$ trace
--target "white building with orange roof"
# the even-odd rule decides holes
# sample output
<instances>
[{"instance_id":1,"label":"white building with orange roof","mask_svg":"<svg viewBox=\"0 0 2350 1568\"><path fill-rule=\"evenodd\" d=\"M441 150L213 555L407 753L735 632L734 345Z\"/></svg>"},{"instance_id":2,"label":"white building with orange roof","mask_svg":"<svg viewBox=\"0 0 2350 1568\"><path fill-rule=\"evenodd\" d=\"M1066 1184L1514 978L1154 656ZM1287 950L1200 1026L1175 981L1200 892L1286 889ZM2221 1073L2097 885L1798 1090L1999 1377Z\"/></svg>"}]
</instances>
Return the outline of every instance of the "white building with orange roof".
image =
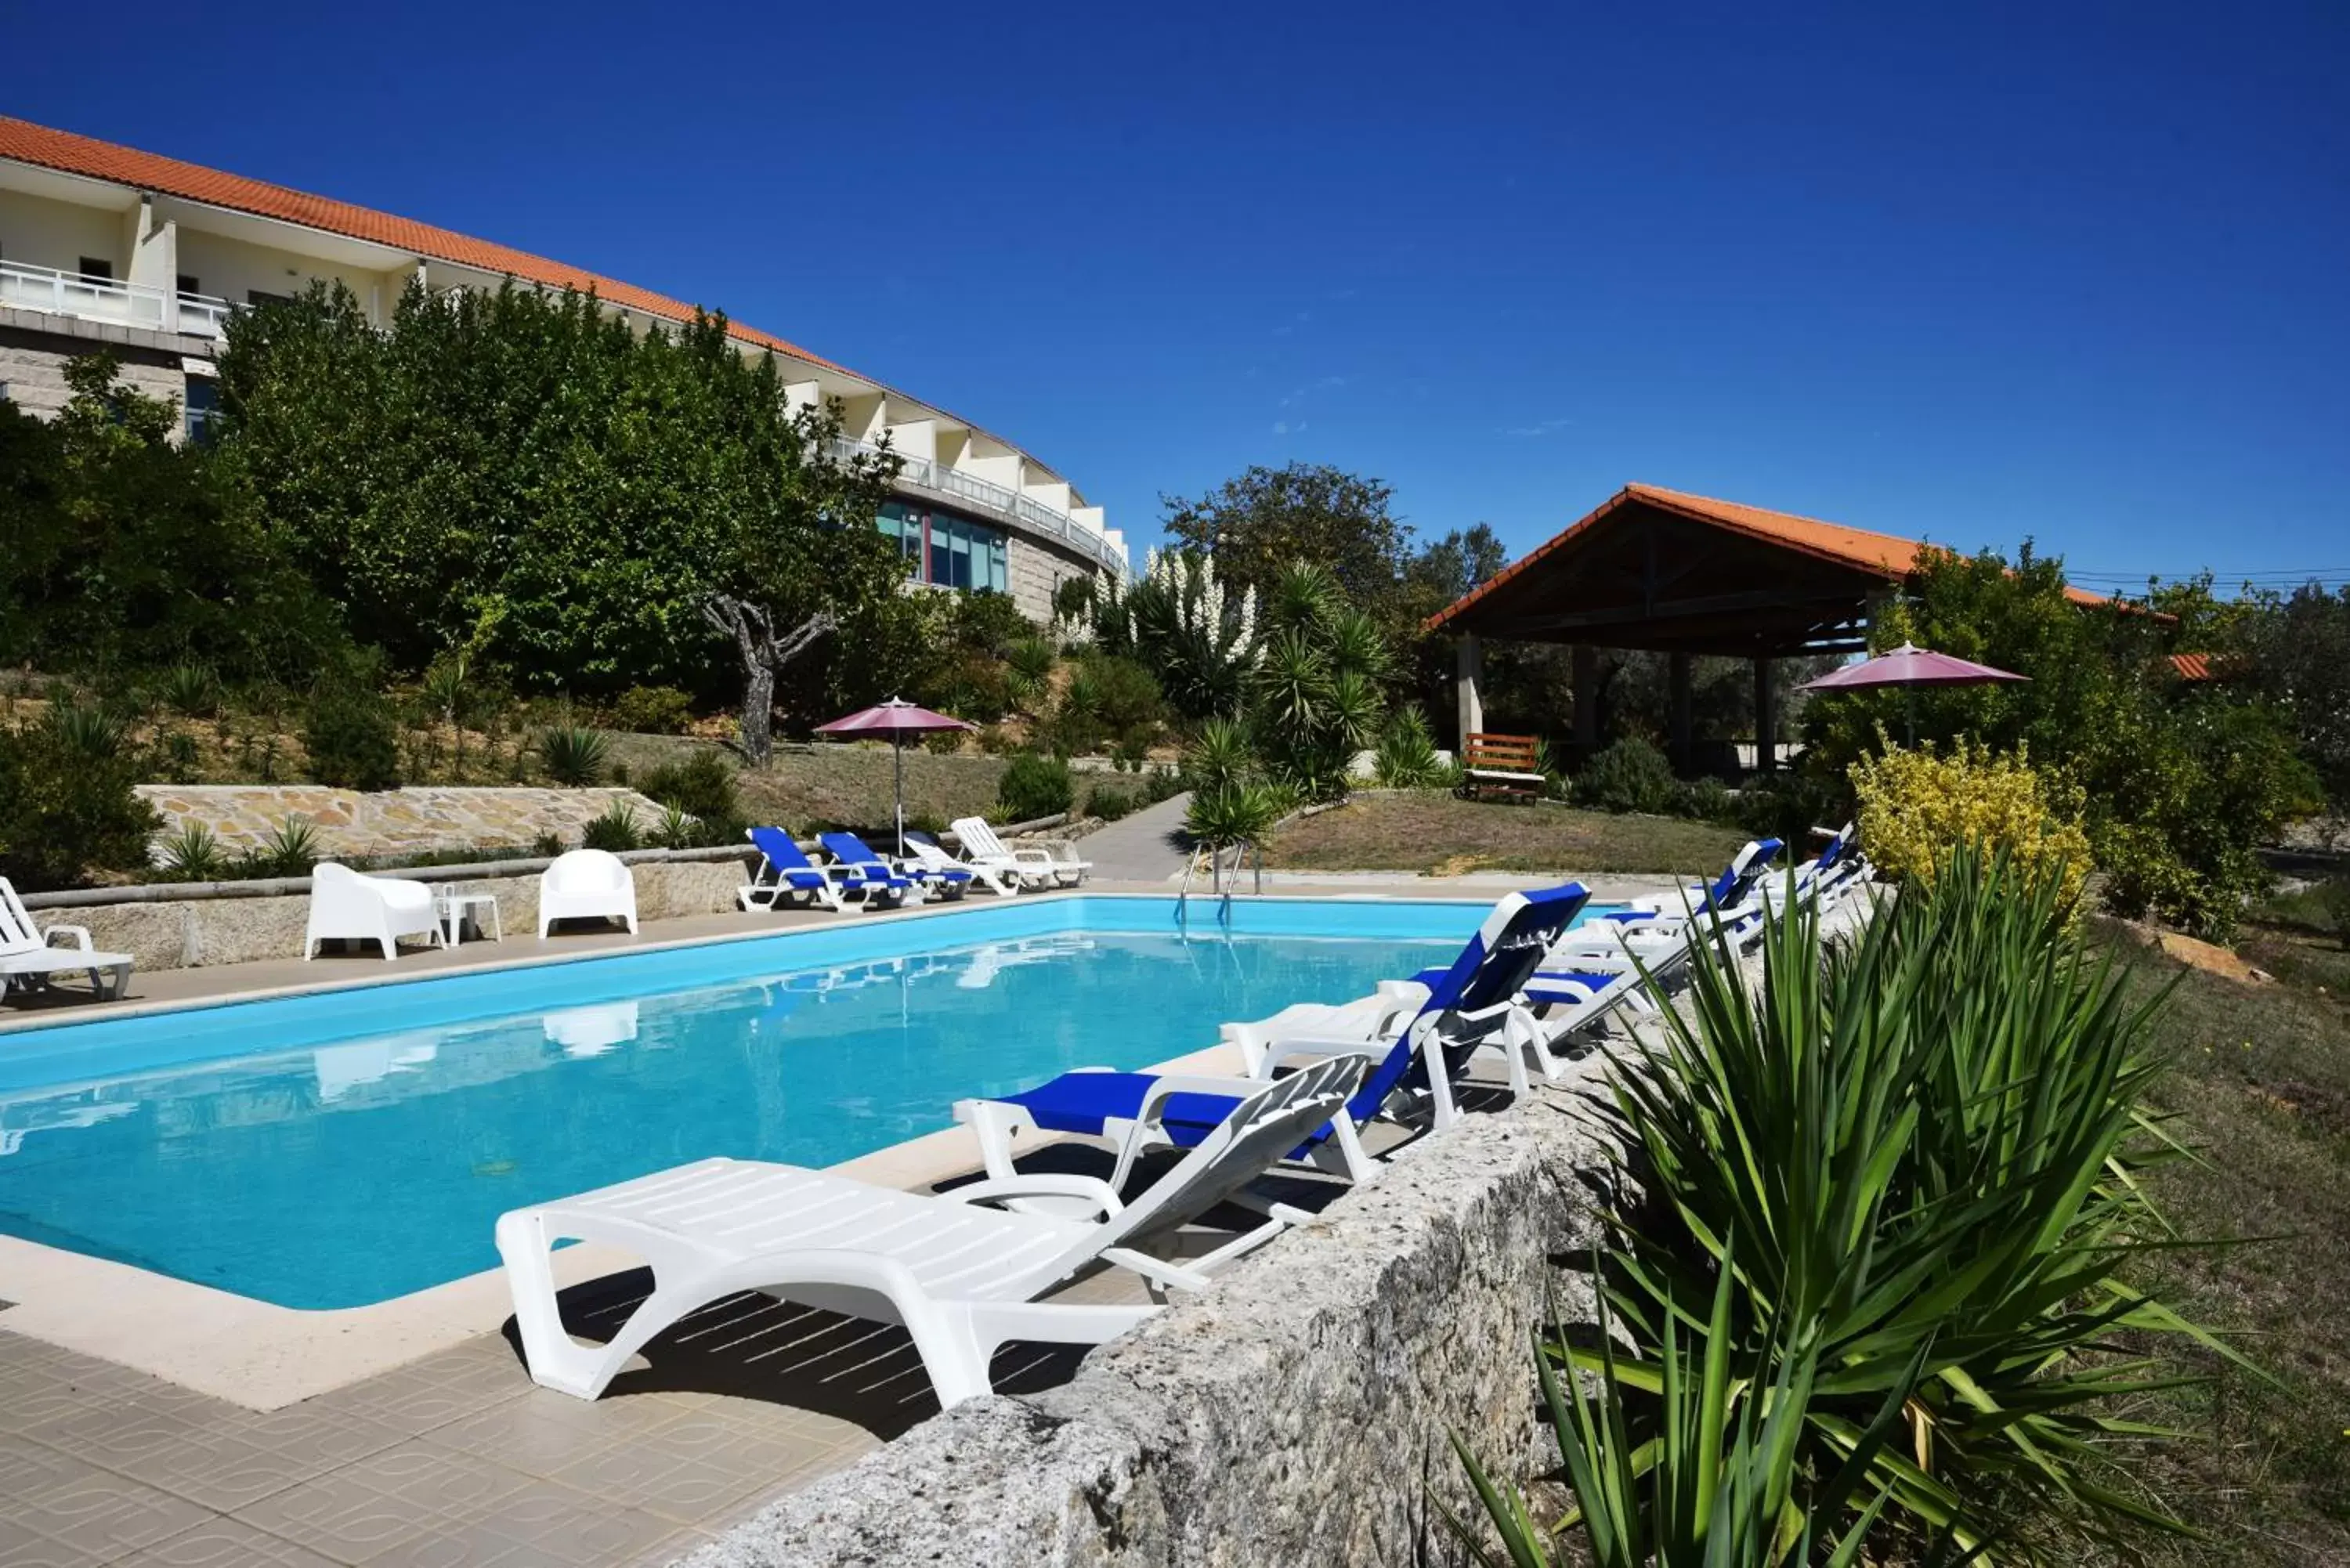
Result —
<instances>
[{"instance_id":1,"label":"white building with orange roof","mask_svg":"<svg viewBox=\"0 0 2350 1568\"><path fill-rule=\"evenodd\" d=\"M0 396L41 417L65 404L67 360L110 346L138 389L181 402L188 432L201 433L213 406L213 362L230 314L265 298L299 294L316 281L345 284L375 323L384 326L412 281L434 289L495 289L505 281L594 292L606 310L645 326L689 321L695 307L625 283L435 226L0 115ZM730 319L730 332L747 352L773 352L795 403L839 402L848 444L887 443L905 462L879 525L905 550L910 580L951 588L1005 591L1032 618L1048 618L1054 590L1066 579L1129 572L1125 542L1066 477L1003 438L787 341Z\"/></svg>"}]
</instances>

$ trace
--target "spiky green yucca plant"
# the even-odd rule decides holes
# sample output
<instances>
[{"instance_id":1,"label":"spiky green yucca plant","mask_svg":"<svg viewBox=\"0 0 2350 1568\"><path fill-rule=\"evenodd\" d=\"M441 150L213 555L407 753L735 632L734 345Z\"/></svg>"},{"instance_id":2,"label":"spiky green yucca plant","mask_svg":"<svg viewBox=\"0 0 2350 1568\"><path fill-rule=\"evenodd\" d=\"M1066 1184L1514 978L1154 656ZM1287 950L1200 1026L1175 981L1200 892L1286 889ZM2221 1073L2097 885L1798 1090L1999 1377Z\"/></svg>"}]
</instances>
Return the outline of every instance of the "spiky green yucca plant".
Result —
<instances>
[{"instance_id":1,"label":"spiky green yucca plant","mask_svg":"<svg viewBox=\"0 0 2350 1568\"><path fill-rule=\"evenodd\" d=\"M2062 921L2054 887L1960 847L1931 890L1911 887L1853 940L1824 954L1814 914L1801 908L1765 936L1760 994L1724 953L1693 965L1689 1016L1669 1011L1652 1053L1617 1064L1612 1112L1673 1222L1617 1225L1615 1303L1644 1347L1660 1345L1662 1319L1724 1270L1724 1238L1737 1234L1735 1355L1758 1354L1776 1322L1814 1324L1822 1364L1805 1425L1806 1462L1824 1467L1850 1453L1868 1415L1921 1353L1924 1370L1906 1405L1908 1441L1873 1462L1897 1521L1950 1536L1988 1562L2035 1560L2032 1534L2003 1535L1986 1506L1995 1490L2002 1515L2027 1500L2071 1527L2109 1538L2135 1524L2179 1529L2170 1515L2113 1483L2114 1442L2164 1435L2108 1414L2115 1398L2162 1386L2150 1364L2110 1353L2119 1328L2204 1335L2119 1278L2134 1252L2172 1242L2131 1177L2156 1152L2137 1106L2158 1065L2147 1043L2162 995L2133 1005L2114 966ZM1623 1374L1633 1386L1658 1384L1652 1360Z\"/></svg>"},{"instance_id":2,"label":"spiky green yucca plant","mask_svg":"<svg viewBox=\"0 0 2350 1568\"><path fill-rule=\"evenodd\" d=\"M1738 1406L1804 1357L1802 1418L1792 1428L1794 1515L1825 1540L1852 1521L1814 1512L1877 1500L1874 1552L1999 1563L2050 1562L2069 1534L2116 1541L2137 1526L2183 1527L2116 1478L2115 1447L2166 1434L2112 1415L2115 1400L2166 1386L2152 1366L2112 1348L2124 1327L2212 1340L2119 1277L2137 1251L2176 1242L2138 1194L2134 1173L2165 1147L2137 1105L2157 1071L2147 1028L2163 997L2131 1004L2117 971L2059 917L2053 880L2033 888L2004 864L1960 849L1930 890L1908 888L1856 936L1824 946L1814 914L1799 907L1765 935L1759 991L1725 950L1694 962L1686 1012L1669 1010L1641 1046L1617 1058L1605 1104L1648 1201L1611 1214L1605 1299L1636 1349L1622 1355L1552 1345L1546 1361L1604 1378L1603 1398L1627 1398L1634 1409L1609 1451L1635 1474L1717 1451L1733 1468L1758 1438L1737 1425ZM1645 1529L1655 1563L1816 1561L1784 1528L1768 1556L1748 1560L1663 1531L1652 1516L1662 1502L1576 1480L1575 1515L1590 1541ZM1691 1333L1725 1366L1752 1369L1721 1402L1690 1402L1679 1342ZM1866 1474L1843 1499L1810 1491L1857 1463ZM1890 1406L1898 1441L1877 1438ZM1685 1304L1711 1299L1716 1310L1702 1321Z\"/></svg>"}]
</instances>

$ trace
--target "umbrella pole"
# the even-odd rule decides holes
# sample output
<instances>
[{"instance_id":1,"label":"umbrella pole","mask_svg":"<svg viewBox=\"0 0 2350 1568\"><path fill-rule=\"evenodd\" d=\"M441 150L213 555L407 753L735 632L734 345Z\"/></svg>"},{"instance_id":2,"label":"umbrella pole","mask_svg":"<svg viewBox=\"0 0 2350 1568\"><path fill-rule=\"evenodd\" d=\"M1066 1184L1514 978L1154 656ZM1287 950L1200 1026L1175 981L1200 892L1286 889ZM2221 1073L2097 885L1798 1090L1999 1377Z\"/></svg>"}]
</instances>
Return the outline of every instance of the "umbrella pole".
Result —
<instances>
[{"instance_id":1,"label":"umbrella pole","mask_svg":"<svg viewBox=\"0 0 2350 1568\"><path fill-rule=\"evenodd\" d=\"M905 853L904 831L902 751L902 732L893 731L893 757L895 793L895 823L898 856L902 858Z\"/></svg>"}]
</instances>

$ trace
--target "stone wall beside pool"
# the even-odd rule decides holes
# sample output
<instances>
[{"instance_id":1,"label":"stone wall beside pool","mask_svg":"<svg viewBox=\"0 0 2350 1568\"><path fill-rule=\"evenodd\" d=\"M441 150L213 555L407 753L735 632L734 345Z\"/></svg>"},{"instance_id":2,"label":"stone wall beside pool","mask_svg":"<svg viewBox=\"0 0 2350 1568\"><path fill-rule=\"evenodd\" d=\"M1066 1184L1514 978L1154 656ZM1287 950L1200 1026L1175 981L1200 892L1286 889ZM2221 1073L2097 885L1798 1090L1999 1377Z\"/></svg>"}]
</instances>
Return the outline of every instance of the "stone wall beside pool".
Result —
<instances>
[{"instance_id":1,"label":"stone wall beside pool","mask_svg":"<svg viewBox=\"0 0 2350 1568\"><path fill-rule=\"evenodd\" d=\"M301 957L310 899L306 892L279 895L66 904L43 901L35 919L42 928L63 923L88 927L98 949L131 953L143 971ZM743 857L717 859L634 860L631 867L641 921L737 909L736 892L750 877ZM436 891L494 894L507 940L536 936L540 861L525 874L434 881Z\"/></svg>"},{"instance_id":2,"label":"stone wall beside pool","mask_svg":"<svg viewBox=\"0 0 2350 1568\"><path fill-rule=\"evenodd\" d=\"M613 787L418 786L379 792L361 792L315 784L139 785L136 792L163 818L162 836L198 822L211 830L231 854L259 847L289 819L307 821L317 834L324 858L390 856L478 846L529 848L542 834L553 834L567 847L577 846L584 826L621 802L648 831L660 821L661 807L631 789Z\"/></svg>"}]
</instances>

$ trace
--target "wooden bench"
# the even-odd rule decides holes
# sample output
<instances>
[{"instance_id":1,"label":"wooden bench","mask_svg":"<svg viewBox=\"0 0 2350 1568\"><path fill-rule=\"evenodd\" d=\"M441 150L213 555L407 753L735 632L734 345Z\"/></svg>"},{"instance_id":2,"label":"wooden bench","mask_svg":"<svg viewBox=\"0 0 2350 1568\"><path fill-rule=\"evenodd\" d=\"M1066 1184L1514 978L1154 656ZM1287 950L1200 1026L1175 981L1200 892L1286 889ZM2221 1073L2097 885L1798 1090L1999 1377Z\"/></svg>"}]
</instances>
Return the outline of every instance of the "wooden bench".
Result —
<instances>
[{"instance_id":1,"label":"wooden bench","mask_svg":"<svg viewBox=\"0 0 2350 1568\"><path fill-rule=\"evenodd\" d=\"M1466 738L1462 762L1462 794L1474 798L1488 792L1503 795L1540 796L1548 784L1538 764L1538 740L1536 736L1471 732Z\"/></svg>"}]
</instances>

